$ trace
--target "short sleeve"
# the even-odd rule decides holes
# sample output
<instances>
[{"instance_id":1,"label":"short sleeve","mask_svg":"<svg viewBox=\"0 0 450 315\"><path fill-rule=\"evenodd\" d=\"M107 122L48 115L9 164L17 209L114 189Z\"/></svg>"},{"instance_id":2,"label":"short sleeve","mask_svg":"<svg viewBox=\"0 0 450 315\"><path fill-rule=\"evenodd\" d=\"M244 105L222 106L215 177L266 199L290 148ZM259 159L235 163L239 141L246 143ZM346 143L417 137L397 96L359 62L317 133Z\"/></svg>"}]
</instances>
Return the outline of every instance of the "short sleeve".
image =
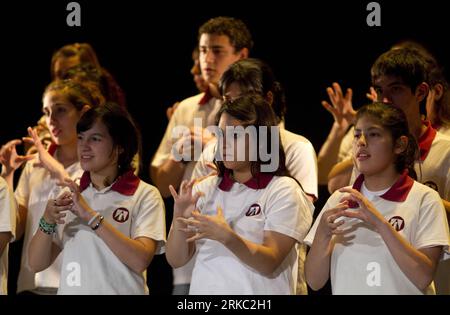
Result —
<instances>
[{"instance_id":1,"label":"short sleeve","mask_svg":"<svg viewBox=\"0 0 450 315\"><path fill-rule=\"evenodd\" d=\"M158 190L153 186L140 182L145 185L146 185L145 190L142 194L142 196L138 202L136 215L132 217L134 221L131 230L131 238L135 239L139 237L146 237L157 241L158 245L155 254L163 254L166 240L166 234L165 211L163 200Z\"/></svg>"},{"instance_id":2,"label":"short sleeve","mask_svg":"<svg viewBox=\"0 0 450 315\"><path fill-rule=\"evenodd\" d=\"M274 231L291 237L301 242L311 226L312 221L313 205L308 199L306 195L301 189L299 185L292 179L287 177L280 177L276 182L271 184L273 190L268 200L266 211L266 218L264 230Z\"/></svg>"},{"instance_id":3,"label":"short sleeve","mask_svg":"<svg viewBox=\"0 0 450 315\"><path fill-rule=\"evenodd\" d=\"M435 246L444 246L444 250L448 252L450 243L449 234L449 229L445 209L442 201L438 193L431 189L424 195L421 207L416 231L412 242L414 247L418 249Z\"/></svg>"}]
</instances>

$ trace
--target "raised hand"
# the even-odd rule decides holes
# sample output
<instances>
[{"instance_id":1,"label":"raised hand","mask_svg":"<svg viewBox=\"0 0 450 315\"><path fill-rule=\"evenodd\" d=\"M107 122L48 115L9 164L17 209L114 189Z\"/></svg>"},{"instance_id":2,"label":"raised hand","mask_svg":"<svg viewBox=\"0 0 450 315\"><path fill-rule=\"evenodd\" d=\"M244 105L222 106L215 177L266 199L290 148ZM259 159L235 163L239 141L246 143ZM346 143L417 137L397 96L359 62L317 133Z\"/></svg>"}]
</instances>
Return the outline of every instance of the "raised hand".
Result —
<instances>
[{"instance_id":1,"label":"raised hand","mask_svg":"<svg viewBox=\"0 0 450 315\"><path fill-rule=\"evenodd\" d=\"M356 112L353 108L352 103L352 95L353 93L351 89L347 89L345 96L343 95L341 87L338 83L333 83L332 87L328 87L326 90L330 99L331 104L326 101L322 101L322 106L333 115L335 122L338 126L344 130L347 130L350 125L353 124L356 116Z\"/></svg>"},{"instance_id":2,"label":"raised hand","mask_svg":"<svg viewBox=\"0 0 450 315\"><path fill-rule=\"evenodd\" d=\"M366 96L370 101L375 102L377 101L378 97L376 90L372 87L370 87L369 93L366 93Z\"/></svg>"},{"instance_id":3,"label":"raised hand","mask_svg":"<svg viewBox=\"0 0 450 315\"><path fill-rule=\"evenodd\" d=\"M224 244L229 238L229 236L234 232L226 221L221 207L219 206L217 209L217 214L212 216L208 215L204 215L194 210L192 219L186 219L181 217L176 219L188 225L191 228L181 229L186 232L189 231L194 231L197 233L195 235L187 239L187 242L192 242L204 238L215 240Z\"/></svg>"},{"instance_id":4,"label":"raised hand","mask_svg":"<svg viewBox=\"0 0 450 315\"><path fill-rule=\"evenodd\" d=\"M17 169L25 162L34 158L34 155L20 155L17 153L16 146L23 143L20 139L16 139L10 141L1 147L0 152L0 162L3 166L2 171L2 175L7 176L13 173Z\"/></svg>"},{"instance_id":5,"label":"raised hand","mask_svg":"<svg viewBox=\"0 0 450 315\"><path fill-rule=\"evenodd\" d=\"M174 200L174 218L179 217L189 218L192 217L192 213L195 209L196 204L198 200L203 194L202 192L198 192L192 197L192 188L195 183L195 179L188 182L189 181L185 180L180 184L179 195L175 189L172 185L168 186Z\"/></svg>"},{"instance_id":6,"label":"raised hand","mask_svg":"<svg viewBox=\"0 0 450 315\"><path fill-rule=\"evenodd\" d=\"M348 202L340 202L336 207L329 209L323 213L318 226L317 230L317 234L328 238L335 234L342 234L345 232L338 228L344 224L345 220L340 220L336 222L337 219L344 216L345 211L348 207Z\"/></svg>"},{"instance_id":7,"label":"raised hand","mask_svg":"<svg viewBox=\"0 0 450 315\"><path fill-rule=\"evenodd\" d=\"M88 222L96 213L89 205L81 194L79 187L73 180L69 178L65 178L61 185L69 188L71 192L70 193L73 204L71 211L77 216L83 220L83 221Z\"/></svg>"},{"instance_id":8,"label":"raised hand","mask_svg":"<svg viewBox=\"0 0 450 315\"><path fill-rule=\"evenodd\" d=\"M34 164L35 167L43 167L49 171L52 177L57 179L58 183L62 184L66 178L69 178L69 175L62 164L60 163L48 153L41 141L38 135L36 130L35 130L28 126L28 133L30 137L23 139L32 144L36 147L39 157L39 162Z\"/></svg>"},{"instance_id":9,"label":"raised hand","mask_svg":"<svg viewBox=\"0 0 450 315\"><path fill-rule=\"evenodd\" d=\"M73 204L71 194L70 192L65 192L59 196L55 199L48 200L44 214L44 218L47 223L52 224L56 223L59 224L63 224L66 222L62 219L66 216L66 212L72 209Z\"/></svg>"},{"instance_id":10,"label":"raised hand","mask_svg":"<svg viewBox=\"0 0 450 315\"><path fill-rule=\"evenodd\" d=\"M359 219L369 224L377 229L381 224L386 222L386 220L367 198L358 191L354 189L346 187L339 190L341 192L345 192L349 194L345 196L340 200L343 202L355 202L360 206L356 211L350 210L345 210L343 215L347 217Z\"/></svg>"}]
</instances>

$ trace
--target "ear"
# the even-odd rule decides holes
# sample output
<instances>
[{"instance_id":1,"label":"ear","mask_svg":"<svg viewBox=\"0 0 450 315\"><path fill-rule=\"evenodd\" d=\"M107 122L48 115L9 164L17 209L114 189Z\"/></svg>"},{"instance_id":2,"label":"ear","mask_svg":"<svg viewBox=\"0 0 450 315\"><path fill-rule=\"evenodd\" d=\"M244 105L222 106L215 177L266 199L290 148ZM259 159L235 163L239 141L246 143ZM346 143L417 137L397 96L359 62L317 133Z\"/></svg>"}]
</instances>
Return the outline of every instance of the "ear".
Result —
<instances>
[{"instance_id":1,"label":"ear","mask_svg":"<svg viewBox=\"0 0 450 315\"><path fill-rule=\"evenodd\" d=\"M429 86L427 83L423 82L419 84L415 91L415 95L419 102L422 102L428 95L429 90Z\"/></svg>"},{"instance_id":2,"label":"ear","mask_svg":"<svg viewBox=\"0 0 450 315\"><path fill-rule=\"evenodd\" d=\"M433 88L435 95L435 97L434 97L436 101L439 101L442 97L444 93L444 88L442 84L441 83L437 83Z\"/></svg>"},{"instance_id":3,"label":"ear","mask_svg":"<svg viewBox=\"0 0 450 315\"><path fill-rule=\"evenodd\" d=\"M272 106L273 102L274 95L273 94L271 91L268 91L266 95L266 98L265 98L267 102L268 102L270 106Z\"/></svg>"},{"instance_id":4,"label":"ear","mask_svg":"<svg viewBox=\"0 0 450 315\"><path fill-rule=\"evenodd\" d=\"M243 48L238 52L239 57L240 61L242 59L244 59L248 58L249 54L249 49L245 47Z\"/></svg>"},{"instance_id":5,"label":"ear","mask_svg":"<svg viewBox=\"0 0 450 315\"><path fill-rule=\"evenodd\" d=\"M407 136L402 136L398 139L397 140L394 149L394 153L396 154L400 154L404 152L406 149L408 145L409 140Z\"/></svg>"},{"instance_id":6,"label":"ear","mask_svg":"<svg viewBox=\"0 0 450 315\"><path fill-rule=\"evenodd\" d=\"M86 104L85 104L81 110L81 112L80 110L81 115L88 111L91 107L90 105Z\"/></svg>"}]
</instances>

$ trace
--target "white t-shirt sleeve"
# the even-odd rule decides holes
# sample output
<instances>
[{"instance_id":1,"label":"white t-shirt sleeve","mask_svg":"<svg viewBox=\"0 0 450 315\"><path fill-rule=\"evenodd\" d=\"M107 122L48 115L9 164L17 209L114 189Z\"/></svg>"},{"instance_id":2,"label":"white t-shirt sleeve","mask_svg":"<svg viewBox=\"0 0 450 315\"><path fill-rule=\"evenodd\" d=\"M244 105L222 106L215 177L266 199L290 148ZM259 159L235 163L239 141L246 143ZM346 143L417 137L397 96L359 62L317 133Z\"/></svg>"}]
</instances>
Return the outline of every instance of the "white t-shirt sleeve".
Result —
<instances>
[{"instance_id":1,"label":"white t-shirt sleeve","mask_svg":"<svg viewBox=\"0 0 450 315\"><path fill-rule=\"evenodd\" d=\"M175 142L172 140L172 135L174 127L178 125L178 116L180 112L179 110L175 110L169 122L163 137L159 146L151 162L151 166L158 167L162 165L166 161L170 158L172 148L172 144Z\"/></svg>"},{"instance_id":2,"label":"white t-shirt sleeve","mask_svg":"<svg viewBox=\"0 0 450 315\"><path fill-rule=\"evenodd\" d=\"M449 252L450 239L449 232L445 209L439 194L435 191L430 189L424 196L421 207L416 231L412 240L412 245L417 249L436 246L444 246L445 251Z\"/></svg>"},{"instance_id":3,"label":"white t-shirt sleeve","mask_svg":"<svg viewBox=\"0 0 450 315\"><path fill-rule=\"evenodd\" d=\"M274 231L291 237L301 242L311 226L313 210L311 208L313 206L299 186L293 179L286 177L281 177L272 188L272 192L269 198L265 214L266 218L264 229L266 231Z\"/></svg>"},{"instance_id":4,"label":"white t-shirt sleeve","mask_svg":"<svg viewBox=\"0 0 450 315\"><path fill-rule=\"evenodd\" d=\"M317 159L315 151L311 143L309 142L296 141L289 146L286 151L286 164L289 169L290 175L296 179L300 183L307 194L318 197L318 182Z\"/></svg>"},{"instance_id":5,"label":"white t-shirt sleeve","mask_svg":"<svg viewBox=\"0 0 450 315\"><path fill-rule=\"evenodd\" d=\"M14 194L18 205L22 205L23 206L28 207L28 201L30 197L30 187L29 185L31 173L33 169L33 164L37 161L34 159L27 162L21 174L16 188Z\"/></svg>"},{"instance_id":6,"label":"white t-shirt sleeve","mask_svg":"<svg viewBox=\"0 0 450 315\"><path fill-rule=\"evenodd\" d=\"M214 157L217 140L215 139L214 139L209 142L206 145L199 158L199 159L195 165L191 178L192 179L197 179L208 175L213 171L209 166L208 168L207 163L211 163L214 161Z\"/></svg>"},{"instance_id":7,"label":"white t-shirt sleeve","mask_svg":"<svg viewBox=\"0 0 450 315\"><path fill-rule=\"evenodd\" d=\"M14 241L15 235L16 211L16 207L13 194L4 179L0 177L0 232L10 232L12 236L10 242Z\"/></svg>"},{"instance_id":8,"label":"white t-shirt sleeve","mask_svg":"<svg viewBox=\"0 0 450 315\"><path fill-rule=\"evenodd\" d=\"M137 206L138 211L136 213L133 217L133 221L131 229L131 238L134 239L140 237L146 237L155 240L157 243L155 254L162 254L165 250L166 234L165 213L164 202L158 190L154 187L147 184L148 186Z\"/></svg>"},{"instance_id":9,"label":"white t-shirt sleeve","mask_svg":"<svg viewBox=\"0 0 450 315\"><path fill-rule=\"evenodd\" d=\"M342 140L339 150L338 157L338 163L343 161L349 158L351 158L353 141L354 137L354 126L352 126L347 132Z\"/></svg>"}]
</instances>

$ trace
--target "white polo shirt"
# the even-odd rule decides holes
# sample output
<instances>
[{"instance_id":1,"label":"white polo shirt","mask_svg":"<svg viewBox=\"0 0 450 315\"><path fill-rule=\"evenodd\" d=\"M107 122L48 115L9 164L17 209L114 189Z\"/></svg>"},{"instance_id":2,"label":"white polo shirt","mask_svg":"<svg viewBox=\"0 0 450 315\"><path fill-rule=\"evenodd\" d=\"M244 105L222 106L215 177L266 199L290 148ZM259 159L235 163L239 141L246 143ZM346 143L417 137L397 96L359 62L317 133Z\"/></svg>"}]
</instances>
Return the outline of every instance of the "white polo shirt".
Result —
<instances>
[{"instance_id":1,"label":"white polo shirt","mask_svg":"<svg viewBox=\"0 0 450 315\"><path fill-rule=\"evenodd\" d=\"M17 292L29 290L37 290L36 292L44 294L49 293L55 294L59 284L59 275L61 268L61 263L60 256L55 260L53 264L43 271L35 273L30 270L28 263L28 247L30 242L38 228L39 221L45 211L48 200L54 198L55 191L59 191L60 187L56 185L56 179L52 178L47 170L41 167L34 167L33 164L39 161L37 157L27 162L22 172L17 186L15 192L15 197L18 205L21 205L28 209L27 214L26 223L18 283ZM70 177L75 180L80 178L83 172L79 163L77 162L65 168ZM49 153L53 156L57 148L54 144L49 147Z\"/></svg>"},{"instance_id":2,"label":"white polo shirt","mask_svg":"<svg viewBox=\"0 0 450 315\"><path fill-rule=\"evenodd\" d=\"M172 138L172 132L176 126L185 126L189 128L194 127L194 118L201 118L202 126L204 128L215 125L215 117L221 105L221 100L213 97L208 91L186 99L181 102L173 114L166 129L165 133L156 153L155 154L151 163L151 167L159 167L169 159L171 158L171 152L173 144L179 139L176 138ZM173 282L175 285L180 284L186 284L190 282L192 266L186 265L182 267L173 269ZM197 161L192 161L187 163L182 180L189 180Z\"/></svg>"},{"instance_id":3,"label":"white polo shirt","mask_svg":"<svg viewBox=\"0 0 450 315\"><path fill-rule=\"evenodd\" d=\"M450 137L445 136L435 130L428 121L423 121L427 128L418 141L420 152L420 160L415 162L415 169L418 181L432 188L438 192L442 199L450 201ZM359 171L354 167L353 168L350 184L352 184L359 175Z\"/></svg>"},{"instance_id":4,"label":"white polo shirt","mask_svg":"<svg viewBox=\"0 0 450 315\"><path fill-rule=\"evenodd\" d=\"M317 157L314 149L310 141L304 137L291 132L287 130L280 123L280 137L286 157L286 167L290 175L300 183L306 193L316 199L318 198L318 182ZM214 139L206 146L202 153L198 162L195 167L192 175L192 179L199 178L207 175L212 171L207 165L207 163L213 163L217 141ZM306 247L300 243L298 247L299 263L299 281L297 287L297 293L302 295L307 294L307 287L304 275L304 263L306 256ZM311 208L313 212L315 208Z\"/></svg>"},{"instance_id":5,"label":"white polo shirt","mask_svg":"<svg viewBox=\"0 0 450 315\"><path fill-rule=\"evenodd\" d=\"M233 181L227 172L222 179L216 176L208 178L194 186L194 193L201 190L205 195L198 200L197 207L203 214L215 215L218 207L222 208L226 221L235 232L243 238L255 243L263 244L264 231L275 231L288 236L300 242L306 234L312 222L312 204L296 182L292 178L273 176L269 174L262 174L242 184ZM229 250L217 241L206 239L196 241L196 254L190 289L190 294L208 295L213 294L295 294L296 290L298 257L295 245L285 259L273 274L269 277L264 276L241 261Z\"/></svg>"},{"instance_id":6,"label":"white polo shirt","mask_svg":"<svg viewBox=\"0 0 450 315\"><path fill-rule=\"evenodd\" d=\"M14 202L14 197L12 192L9 188L3 177L0 176L0 233L7 232L12 234L10 241L11 243L15 237L16 215L16 206ZM8 254L9 244L6 245L0 257L0 295L7 295L8 264Z\"/></svg>"},{"instance_id":7,"label":"white polo shirt","mask_svg":"<svg viewBox=\"0 0 450 315\"><path fill-rule=\"evenodd\" d=\"M68 212L65 225L58 227L58 244L62 249L62 257L61 279L58 294L148 294L145 271L141 274L137 274L122 262L118 258L101 238L84 222L72 213ZM142 181L130 171L120 177L110 186L99 191L94 188L90 180L89 172L85 172L80 182L80 191L90 207L102 215L106 221L128 238L135 239L139 237L147 237L157 242L156 254L163 253L166 239L164 203L158 189Z\"/></svg>"},{"instance_id":8,"label":"white polo shirt","mask_svg":"<svg viewBox=\"0 0 450 315\"><path fill-rule=\"evenodd\" d=\"M213 97L207 92L182 100L172 116L166 129L165 133L156 153L155 154L151 163L151 167L159 167L171 158L172 145L179 139L172 137L172 133L175 127L180 126L184 126L188 128L194 127L194 119L201 119L202 128L215 125L215 117L221 105L221 100ZM196 162L192 161L187 164L183 178L183 180L190 179Z\"/></svg>"},{"instance_id":9,"label":"white polo shirt","mask_svg":"<svg viewBox=\"0 0 450 315\"><path fill-rule=\"evenodd\" d=\"M331 240L333 248L331 257L330 274L333 294L372 294L376 295L385 294L435 294L433 283L423 292L416 287L400 269L382 238L371 226L361 220L343 217L345 224L340 228L348 231L345 235L335 236ZM404 173L390 189L380 196L373 195L371 202L378 211L388 220L407 242L417 249L438 246L443 246L447 251L450 243L448 226L446 220L445 210L437 192L424 185L413 180ZM336 191L328 200L305 239L305 243L311 246L321 217L325 211L336 206L346 193ZM365 178L360 175L352 187L360 191Z\"/></svg>"}]
</instances>

